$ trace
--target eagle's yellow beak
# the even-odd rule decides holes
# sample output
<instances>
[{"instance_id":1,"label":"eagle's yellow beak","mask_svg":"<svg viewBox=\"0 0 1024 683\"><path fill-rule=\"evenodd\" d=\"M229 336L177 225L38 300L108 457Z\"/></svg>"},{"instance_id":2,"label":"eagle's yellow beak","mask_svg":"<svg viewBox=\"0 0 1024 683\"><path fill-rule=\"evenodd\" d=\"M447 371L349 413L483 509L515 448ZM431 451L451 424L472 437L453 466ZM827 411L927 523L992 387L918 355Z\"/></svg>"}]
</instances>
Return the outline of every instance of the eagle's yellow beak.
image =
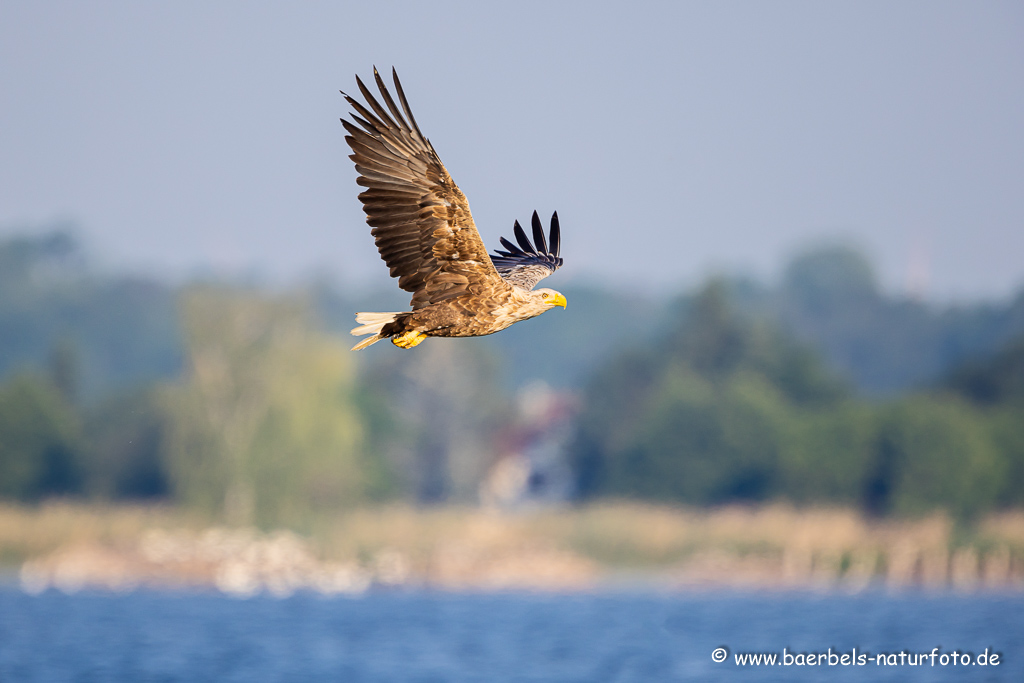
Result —
<instances>
[{"instance_id":1,"label":"eagle's yellow beak","mask_svg":"<svg viewBox=\"0 0 1024 683\"><path fill-rule=\"evenodd\" d=\"M560 294L556 294L550 302L551 306L561 306L564 310L567 305L567 301L565 297Z\"/></svg>"}]
</instances>

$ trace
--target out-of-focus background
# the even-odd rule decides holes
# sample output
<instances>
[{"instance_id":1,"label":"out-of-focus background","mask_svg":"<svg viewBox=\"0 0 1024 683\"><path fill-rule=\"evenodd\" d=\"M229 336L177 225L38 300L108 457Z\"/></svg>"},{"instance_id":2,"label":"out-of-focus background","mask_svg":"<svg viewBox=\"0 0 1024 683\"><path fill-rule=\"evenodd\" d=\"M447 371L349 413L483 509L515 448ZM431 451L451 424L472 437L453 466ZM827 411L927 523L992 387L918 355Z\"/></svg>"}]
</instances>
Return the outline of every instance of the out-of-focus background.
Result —
<instances>
[{"instance_id":1,"label":"out-of-focus background","mask_svg":"<svg viewBox=\"0 0 1024 683\"><path fill-rule=\"evenodd\" d=\"M1024 12L1018 3L807 3L729 4L513 3L182 4L5 3L0 9L0 558L27 589L212 584L230 593L358 592L374 585L575 589L638 574L672 585L1022 587L1024 579ZM373 66L398 69L417 118L467 196L489 246L535 209L562 217L564 268L547 282L567 295L568 307L482 340L430 340L410 353L383 344L352 354L354 312L407 306L376 254L362 215L339 116L348 114L342 98Z\"/></svg>"},{"instance_id":2,"label":"out-of-focus background","mask_svg":"<svg viewBox=\"0 0 1024 683\"><path fill-rule=\"evenodd\" d=\"M1024 677L1024 144L1024 10L1019 3L474 3L0 3L0 680L446 680L718 680L741 653L855 651L885 658L871 680L961 679L961 667L896 666L896 652L956 654L1007 680ZM429 340L411 352L383 344L351 353L355 312L402 310L408 305L373 249L339 118L348 114L342 95L376 66L398 69L418 120L470 201L483 238L492 248L534 210L561 215L565 267L545 283L565 293L569 306L485 339ZM831 678L864 681L862 670L828 664ZM749 670L749 680L777 680L771 668Z\"/></svg>"}]
</instances>

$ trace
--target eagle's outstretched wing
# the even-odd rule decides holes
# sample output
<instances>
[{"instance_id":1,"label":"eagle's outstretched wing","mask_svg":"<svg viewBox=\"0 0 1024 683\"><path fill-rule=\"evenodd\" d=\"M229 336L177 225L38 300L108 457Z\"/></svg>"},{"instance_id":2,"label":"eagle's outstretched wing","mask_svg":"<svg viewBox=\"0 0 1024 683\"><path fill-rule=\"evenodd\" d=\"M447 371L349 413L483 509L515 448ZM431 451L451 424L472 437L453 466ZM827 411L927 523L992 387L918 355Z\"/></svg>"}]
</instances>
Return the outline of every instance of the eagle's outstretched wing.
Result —
<instances>
[{"instance_id":1,"label":"eagle's outstretched wing","mask_svg":"<svg viewBox=\"0 0 1024 683\"><path fill-rule=\"evenodd\" d=\"M544 235L542 224L535 210L532 217L532 229L536 248L530 241L517 220L514 225L514 233L519 247L503 237L499 240L507 251L497 250L489 257L503 279L511 284L528 290L533 288L539 281L551 274L562 265L563 260L560 256L560 232L557 211L552 215L550 230L550 250Z\"/></svg>"},{"instance_id":2,"label":"eagle's outstretched wing","mask_svg":"<svg viewBox=\"0 0 1024 683\"><path fill-rule=\"evenodd\" d=\"M395 70L392 76L402 110L396 104L375 67L375 80L387 110L380 104L357 76L357 84L369 108L342 92L356 113L351 116L358 126L342 118L359 176L356 183L368 189L359 195L379 252L401 288L412 293L412 308L416 309L459 296L469 291L508 287L493 265L473 221L467 200L451 178L428 139L421 132L413 116Z\"/></svg>"}]
</instances>

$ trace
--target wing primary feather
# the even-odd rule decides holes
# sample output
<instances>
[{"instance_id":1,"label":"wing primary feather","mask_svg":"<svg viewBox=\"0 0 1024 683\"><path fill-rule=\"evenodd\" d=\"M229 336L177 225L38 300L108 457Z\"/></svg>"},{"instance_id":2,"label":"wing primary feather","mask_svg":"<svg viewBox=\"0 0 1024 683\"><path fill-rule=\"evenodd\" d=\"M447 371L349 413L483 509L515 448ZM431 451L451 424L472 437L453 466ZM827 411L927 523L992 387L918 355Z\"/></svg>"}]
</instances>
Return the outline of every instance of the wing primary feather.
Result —
<instances>
[{"instance_id":1,"label":"wing primary feather","mask_svg":"<svg viewBox=\"0 0 1024 683\"><path fill-rule=\"evenodd\" d=\"M380 104L358 76L356 76L357 84L364 98L380 119L389 128L397 128L397 126L391 119L390 115Z\"/></svg>"},{"instance_id":2,"label":"wing primary feather","mask_svg":"<svg viewBox=\"0 0 1024 683\"><path fill-rule=\"evenodd\" d=\"M500 243L504 246L508 253L502 255L512 256L525 254L519 248L504 237L500 237Z\"/></svg>"},{"instance_id":3,"label":"wing primary feather","mask_svg":"<svg viewBox=\"0 0 1024 683\"><path fill-rule=\"evenodd\" d=\"M374 67L374 78L383 98L391 113L402 129L407 131L411 130L395 103L388 90L376 67Z\"/></svg>"},{"instance_id":4,"label":"wing primary feather","mask_svg":"<svg viewBox=\"0 0 1024 683\"><path fill-rule=\"evenodd\" d=\"M363 117L352 115L352 118L364 128L370 136L402 151L405 156L411 155L415 156L416 152L408 143L402 140L400 136L395 134L397 127L370 94L357 75L357 81L363 93L376 111L380 112L389 123L385 123L354 99L346 95L346 99L355 110Z\"/></svg>"},{"instance_id":5,"label":"wing primary feather","mask_svg":"<svg viewBox=\"0 0 1024 683\"><path fill-rule=\"evenodd\" d=\"M532 228L534 240L538 253L542 254L546 254L548 250L542 224L536 211L534 211L532 219Z\"/></svg>"},{"instance_id":6,"label":"wing primary feather","mask_svg":"<svg viewBox=\"0 0 1024 683\"><path fill-rule=\"evenodd\" d=\"M533 246L527 237L524 231L517 220L514 226L514 234L521 248L527 253L536 255L536 252Z\"/></svg>"},{"instance_id":7,"label":"wing primary feather","mask_svg":"<svg viewBox=\"0 0 1024 683\"><path fill-rule=\"evenodd\" d=\"M550 233L550 253L557 258L560 256L560 228L557 211L553 213L551 220Z\"/></svg>"},{"instance_id":8,"label":"wing primary feather","mask_svg":"<svg viewBox=\"0 0 1024 683\"><path fill-rule=\"evenodd\" d=\"M397 93L403 109L409 120L413 128L421 139L425 140L425 136L422 134L409 105L397 74L397 70L393 66L393 78Z\"/></svg>"},{"instance_id":9,"label":"wing primary feather","mask_svg":"<svg viewBox=\"0 0 1024 683\"><path fill-rule=\"evenodd\" d=\"M522 244L524 239L528 245L529 241L525 239L525 233L517 219L514 222L514 232L518 241ZM513 253L519 255L525 255L529 252L524 251L518 246L504 239L503 244L510 248Z\"/></svg>"},{"instance_id":10,"label":"wing primary feather","mask_svg":"<svg viewBox=\"0 0 1024 683\"><path fill-rule=\"evenodd\" d=\"M389 129L387 125L379 122L374 115L352 99L353 106L361 114L366 116L369 121L352 113L352 119L365 129L365 134L387 146L400 151L403 157L417 154L409 145L392 133L393 129Z\"/></svg>"},{"instance_id":11,"label":"wing primary feather","mask_svg":"<svg viewBox=\"0 0 1024 683\"><path fill-rule=\"evenodd\" d=\"M382 128L386 128L386 125L382 122L362 104L352 96L345 95L346 99L353 108L362 116ZM365 86L356 75L357 84L365 96L367 91Z\"/></svg>"},{"instance_id":12,"label":"wing primary feather","mask_svg":"<svg viewBox=\"0 0 1024 683\"><path fill-rule=\"evenodd\" d=\"M360 126L364 127L371 136L378 137L382 134L381 131L387 129L386 125L378 120L376 116L352 98L347 98L351 106L357 111L360 116L352 115L352 117Z\"/></svg>"}]
</instances>

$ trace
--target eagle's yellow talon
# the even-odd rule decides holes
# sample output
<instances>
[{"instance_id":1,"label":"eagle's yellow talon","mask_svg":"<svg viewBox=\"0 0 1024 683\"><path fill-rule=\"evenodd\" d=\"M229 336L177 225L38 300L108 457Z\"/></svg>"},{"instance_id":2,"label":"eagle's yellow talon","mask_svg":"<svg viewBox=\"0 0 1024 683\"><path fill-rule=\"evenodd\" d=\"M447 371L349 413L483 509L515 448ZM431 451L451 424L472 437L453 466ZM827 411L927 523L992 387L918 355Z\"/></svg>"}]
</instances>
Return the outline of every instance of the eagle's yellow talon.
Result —
<instances>
[{"instance_id":1,"label":"eagle's yellow talon","mask_svg":"<svg viewBox=\"0 0 1024 683\"><path fill-rule=\"evenodd\" d=\"M427 334L413 330L411 330L403 334L392 338L392 343L400 348L409 349L414 347L427 338Z\"/></svg>"}]
</instances>

